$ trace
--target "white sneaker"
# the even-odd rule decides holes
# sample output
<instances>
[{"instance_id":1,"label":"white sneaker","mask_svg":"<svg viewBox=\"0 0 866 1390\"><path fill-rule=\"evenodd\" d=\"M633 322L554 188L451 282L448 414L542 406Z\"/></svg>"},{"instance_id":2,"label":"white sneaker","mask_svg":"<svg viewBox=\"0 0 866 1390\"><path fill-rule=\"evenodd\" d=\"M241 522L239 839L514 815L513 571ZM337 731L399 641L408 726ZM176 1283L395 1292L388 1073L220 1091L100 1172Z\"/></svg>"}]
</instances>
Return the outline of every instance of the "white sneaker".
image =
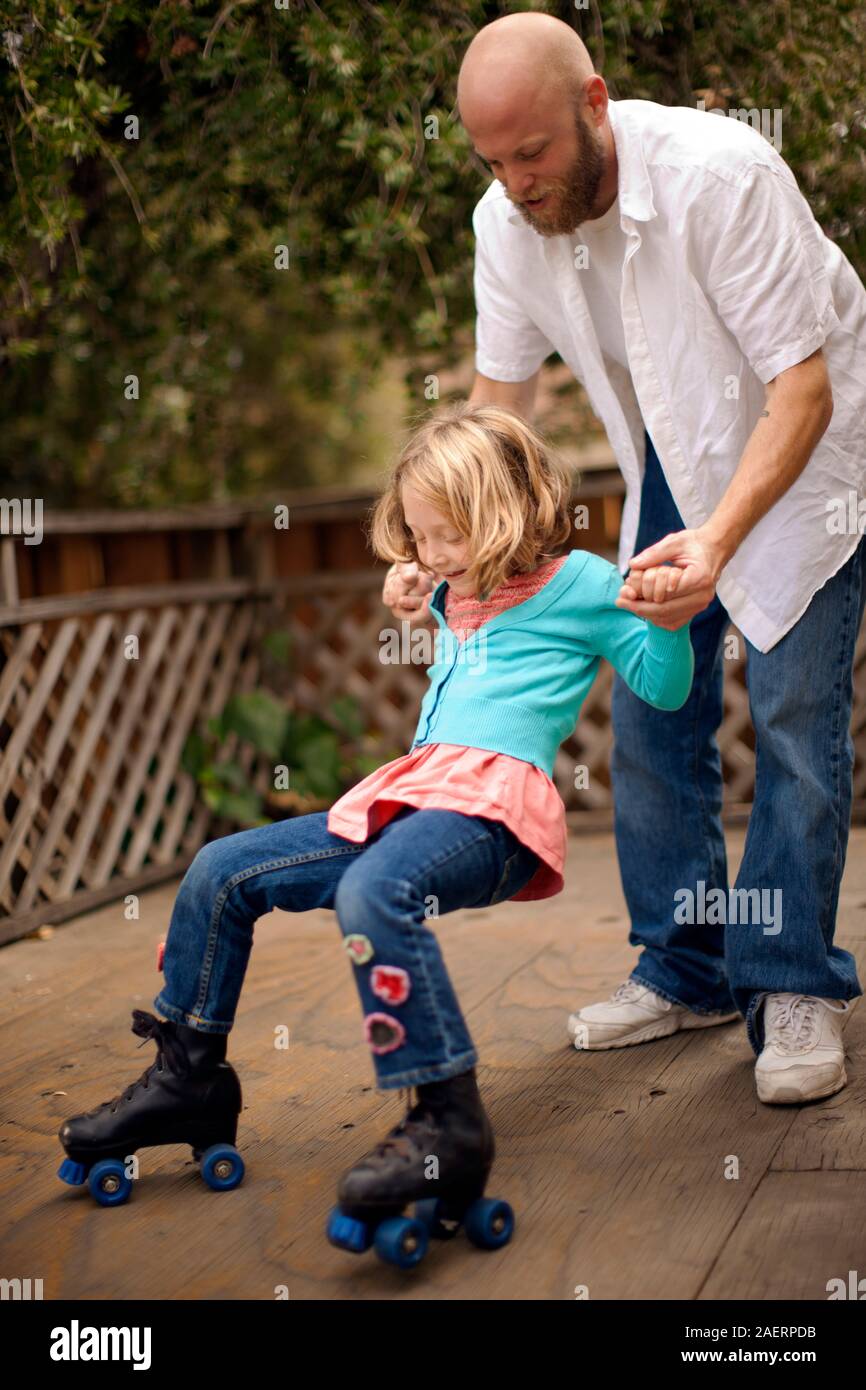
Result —
<instances>
[{"instance_id":1,"label":"white sneaker","mask_svg":"<svg viewBox=\"0 0 866 1390\"><path fill-rule=\"evenodd\" d=\"M599 1050L627 1046L667 1036L681 1030L705 1028L740 1018L739 1012L699 1014L663 998L636 980L629 979L618 987L607 1001L582 1008L568 1018L568 1034L577 1050Z\"/></svg>"},{"instance_id":2,"label":"white sneaker","mask_svg":"<svg viewBox=\"0 0 866 1390\"><path fill-rule=\"evenodd\" d=\"M849 1003L792 993L770 993L764 999L764 1045L755 1065L758 1098L765 1103L797 1103L829 1096L840 1090L846 1083L841 1016L848 1012Z\"/></svg>"}]
</instances>

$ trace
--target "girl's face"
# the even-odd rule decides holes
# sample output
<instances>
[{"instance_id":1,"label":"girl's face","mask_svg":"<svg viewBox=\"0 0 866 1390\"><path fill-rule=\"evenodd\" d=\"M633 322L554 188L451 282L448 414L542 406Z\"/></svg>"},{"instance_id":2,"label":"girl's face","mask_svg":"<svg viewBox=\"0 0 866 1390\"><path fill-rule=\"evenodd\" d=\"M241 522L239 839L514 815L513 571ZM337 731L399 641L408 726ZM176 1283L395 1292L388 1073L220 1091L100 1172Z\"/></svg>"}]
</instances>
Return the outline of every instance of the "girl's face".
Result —
<instances>
[{"instance_id":1,"label":"girl's face","mask_svg":"<svg viewBox=\"0 0 866 1390\"><path fill-rule=\"evenodd\" d=\"M462 575L470 561L467 544L448 517L439 512L409 484L405 483L401 490L401 500L406 523L415 541L420 560L434 572L438 578L446 578L450 587L460 596L472 594L472 587Z\"/></svg>"}]
</instances>

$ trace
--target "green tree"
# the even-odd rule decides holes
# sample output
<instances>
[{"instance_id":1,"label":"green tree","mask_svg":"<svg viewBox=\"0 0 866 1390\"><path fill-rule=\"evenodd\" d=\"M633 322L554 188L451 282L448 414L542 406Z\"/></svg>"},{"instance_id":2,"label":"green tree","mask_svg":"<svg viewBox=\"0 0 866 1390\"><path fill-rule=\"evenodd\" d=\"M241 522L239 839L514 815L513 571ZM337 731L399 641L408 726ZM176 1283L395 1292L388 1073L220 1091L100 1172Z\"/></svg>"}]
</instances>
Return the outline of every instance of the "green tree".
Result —
<instances>
[{"instance_id":1,"label":"green tree","mask_svg":"<svg viewBox=\"0 0 866 1390\"><path fill-rule=\"evenodd\" d=\"M691 105L701 94L730 106L783 108L784 152L819 217L862 273L866 260L864 196L866 16L854 0L758 5L716 0L615 0L601 4L495 5L469 0L256 0L162 0L0 2L2 135L8 157L0 163L0 351L3 363L0 397L5 495L34 492L53 504L151 505L263 494L280 485L345 478L370 448L373 392L385 356L402 355L420 408L421 363L449 364L472 343L472 209L489 177L471 151L453 107L461 55L477 27L512 9L544 9L575 25L615 95Z\"/></svg>"}]
</instances>

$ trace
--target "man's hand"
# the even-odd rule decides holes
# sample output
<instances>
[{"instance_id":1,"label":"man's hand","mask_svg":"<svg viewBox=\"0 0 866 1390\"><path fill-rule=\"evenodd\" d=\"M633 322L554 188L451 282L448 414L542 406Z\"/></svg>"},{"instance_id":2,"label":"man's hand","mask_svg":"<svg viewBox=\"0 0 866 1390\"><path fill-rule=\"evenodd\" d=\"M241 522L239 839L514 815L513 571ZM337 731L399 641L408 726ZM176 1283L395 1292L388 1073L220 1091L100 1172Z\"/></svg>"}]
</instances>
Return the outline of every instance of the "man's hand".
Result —
<instances>
[{"instance_id":1,"label":"man's hand","mask_svg":"<svg viewBox=\"0 0 866 1390\"><path fill-rule=\"evenodd\" d=\"M671 631L681 627L709 605L715 594L716 584L727 558L716 544L699 528L670 534L631 559L629 576L623 583L616 605Z\"/></svg>"},{"instance_id":2,"label":"man's hand","mask_svg":"<svg viewBox=\"0 0 866 1390\"><path fill-rule=\"evenodd\" d=\"M429 612L429 602L435 583L434 578L425 572L420 572L416 562L406 562L392 565L387 573L383 587L382 600L398 621L409 621L414 627L432 622Z\"/></svg>"}]
</instances>

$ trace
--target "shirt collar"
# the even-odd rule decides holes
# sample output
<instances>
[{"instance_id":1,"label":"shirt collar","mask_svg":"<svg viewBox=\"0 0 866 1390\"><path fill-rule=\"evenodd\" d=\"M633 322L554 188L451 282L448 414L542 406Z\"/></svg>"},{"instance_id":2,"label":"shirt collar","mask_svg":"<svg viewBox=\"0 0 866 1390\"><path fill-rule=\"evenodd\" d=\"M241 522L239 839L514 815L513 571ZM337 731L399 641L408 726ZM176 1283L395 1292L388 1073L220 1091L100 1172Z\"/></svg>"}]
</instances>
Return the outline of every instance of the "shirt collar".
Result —
<instances>
[{"instance_id":1,"label":"shirt collar","mask_svg":"<svg viewBox=\"0 0 866 1390\"><path fill-rule=\"evenodd\" d=\"M618 169L618 192L621 216L626 216L639 221L647 221L657 215L652 196L652 186L644 158L640 132L631 116L622 111L622 103L609 99L608 114L616 148ZM522 216L516 209L507 219L512 225L527 226Z\"/></svg>"}]
</instances>

